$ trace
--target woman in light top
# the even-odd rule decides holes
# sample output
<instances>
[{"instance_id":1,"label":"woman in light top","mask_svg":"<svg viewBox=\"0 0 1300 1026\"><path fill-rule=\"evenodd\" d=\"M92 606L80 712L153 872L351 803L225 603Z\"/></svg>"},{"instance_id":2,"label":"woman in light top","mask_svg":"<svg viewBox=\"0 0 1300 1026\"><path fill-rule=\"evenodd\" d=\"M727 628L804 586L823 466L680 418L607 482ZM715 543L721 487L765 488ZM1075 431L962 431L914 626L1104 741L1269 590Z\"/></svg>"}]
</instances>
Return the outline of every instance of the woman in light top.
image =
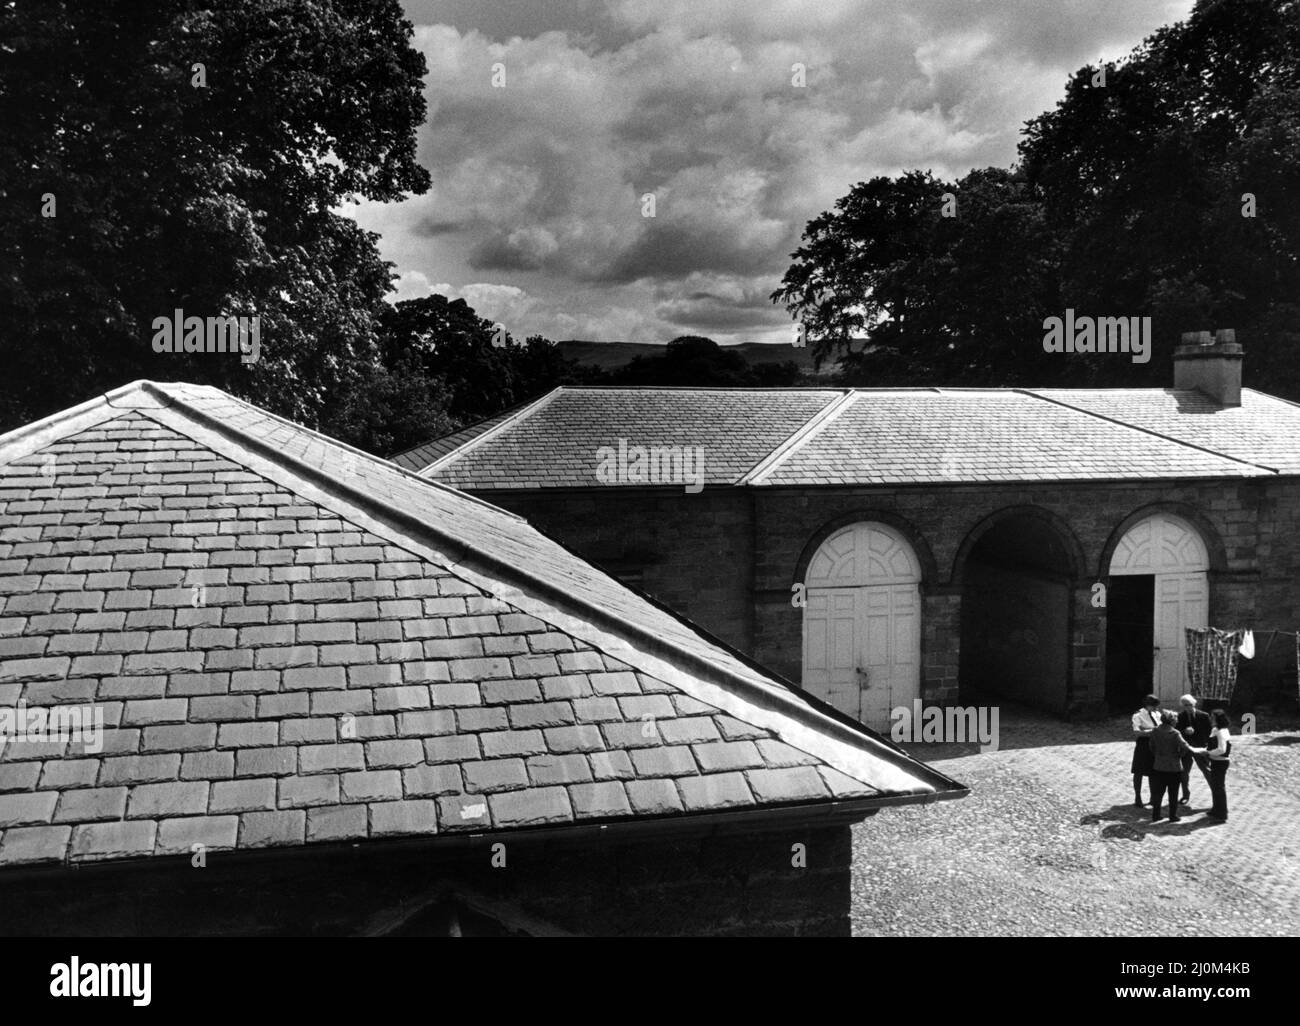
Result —
<instances>
[{"instance_id":1,"label":"woman in light top","mask_svg":"<svg viewBox=\"0 0 1300 1026\"><path fill-rule=\"evenodd\" d=\"M1211 713L1212 727L1211 734L1206 750L1208 756L1209 780L1212 796L1212 810L1206 815L1220 822L1226 822L1228 818L1228 810L1226 792L1226 776L1230 763L1231 737L1228 715L1222 710L1216 710Z\"/></svg>"},{"instance_id":2,"label":"woman in light top","mask_svg":"<svg viewBox=\"0 0 1300 1026\"><path fill-rule=\"evenodd\" d=\"M1160 701L1157 696L1149 695L1145 698L1143 708L1138 710L1132 717L1132 726L1135 739L1135 744L1131 767L1134 791L1134 805L1140 808L1145 806L1142 800L1142 782L1144 777L1150 778L1153 770L1153 758L1150 743L1151 734L1160 723Z\"/></svg>"}]
</instances>

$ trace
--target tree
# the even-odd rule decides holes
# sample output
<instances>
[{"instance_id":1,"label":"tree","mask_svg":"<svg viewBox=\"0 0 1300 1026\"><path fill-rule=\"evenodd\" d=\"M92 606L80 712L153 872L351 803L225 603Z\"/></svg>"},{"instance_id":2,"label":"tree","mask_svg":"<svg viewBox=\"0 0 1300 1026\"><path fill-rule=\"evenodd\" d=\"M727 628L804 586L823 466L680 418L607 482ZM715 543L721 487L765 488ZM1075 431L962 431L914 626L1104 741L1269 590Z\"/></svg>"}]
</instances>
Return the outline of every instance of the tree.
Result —
<instances>
[{"instance_id":1,"label":"tree","mask_svg":"<svg viewBox=\"0 0 1300 1026\"><path fill-rule=\"evenodd\" d=\"M930 175L912 171L896 180L881 176L855 186L849 194L837 201L834 212L825 212L806 226L803 242L773 299L782 302L804 324L818 367L838 348L850 359L871 342L897 357L896 346L910 326L909 316L914 305L910 292L911 276L906 272L927 256L945 186ZM894 322L892 345L871 337L878 325L887 320Z\"/></svg>"},{"instance_id":2,"label":"tree","mask_svg":"<svg viewBox=\"0 0 1300 1026\"><path fill-rule=\"evenodd\" d=\"M772 294L805 324L818 364L842 351L845 378L854 383L894 384L937 379L979 384L1006 374L1030 375L1037 360L1025 343L1036 335L1041 340L1039 307L1053 299L1054 244L1044 226L1041 209L1021 176L1001 169L984 169L948 184L920 171L858 183L835 207L809 224L780 289Z\"/></svg>"},{"instance_id":3,"label":"tree","mask_svg":"<svg viewBox=\"0 0 1300 1026\"><path fill-rule=\"evenodd\" d=\"M21 3L0 0L0 286L0 356L7 368L0 390L0 423L11 426L141 376L213 383L310 425L372 375L379 364L375 327L392 277L370 234L334 211L352 199L389 201L427 190L430 176L415 161L415 130L424 118L423 57L414 49L397 0L204 0ZM186 316L258 316L262 358L251 366L220 353L158 354L151 347L154 321L180 308Z\"/></svg>"},{"instance_id":4,"label":"tree","mask_svg":"<svg viewBox=\"0 0 1300 1026\"><path fill-rule=\"evenodd\" d=\"M1049 222L1066 243L1061 271L1062 290L1077 306L1152 315L1157 353L1155 373L1166 372L1180 331L1222 326L1235 327L1250 349L1249 373L1265 376L1271 390L1300 395L1293 351L1295 299L1300 289L1300 206L1293 201L1300 184L1300 9L1295 0L1200 0L1188 21L1159 30L1107 75L1105 88L1092 87L1087 68L1073 76L1058 107L1029 122L1020 150L1024 171L1042 198Z\"/></svg>"},{"instance_id":5,"label":"tree","mask_svg":"<svg viewBox=\"0 0 1300 1026\"><path fill-rule=\"evenodd\" d=\"M586 376L573 362L565 360L554 343L540 336L531 336L522 344L489 320L479 317L463 299L450 300L440 294L399 302L384 312L381 344L384 366L405 368L404 373L419 375L423 380L438 382L445 391L446 411L458 426L487 418L562 385L584 381Z\"/></svg>"},{"instance_id":6,"label":"tree","mask_svg":"<svg viewBox=\"0 0 1300 1026\"><path fill-rule=\"evenodd\" d=\"M448 398L442 381L427 378L418 367L402 364L391 370L381 365L365 367L357 381L327 413L321 427L324 432L370 453L385 456L411 448L425 441L451 433L457 426L446 412Z\"/></svg>"},{"instance_id":7,"label":"tree","mask_svg":"<svg viewBox=\"0 0 1300 1026\"><path fill-rule=\"evenodd\" d=\"M624 366L610 372L607 379L613 385L708 387L772 387L794 384L800 373L798 364L793 361L751 367L741 353L721 347L714 340L700 336L680 336L670 341L662 354L635 357Z\"/></svg>"}]
</instances>

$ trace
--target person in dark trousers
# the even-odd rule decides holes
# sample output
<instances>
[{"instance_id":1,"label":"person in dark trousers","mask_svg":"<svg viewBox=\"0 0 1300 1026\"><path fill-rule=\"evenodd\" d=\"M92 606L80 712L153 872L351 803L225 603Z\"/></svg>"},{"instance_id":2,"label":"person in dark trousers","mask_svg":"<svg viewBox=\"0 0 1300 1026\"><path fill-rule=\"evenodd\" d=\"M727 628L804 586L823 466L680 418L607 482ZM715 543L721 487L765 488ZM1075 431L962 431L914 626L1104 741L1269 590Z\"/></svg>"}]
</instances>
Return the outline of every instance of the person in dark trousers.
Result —
<instances>
[{"instance_id":1,"label":"person in dark trousers","mask_svg":"<svg viewBox=\"0 0 1300 1026\"><path fill-rule=\"evenodd\" d=\"M1142 800L1142 781L1144 777L1150 777L1152 772L1150 737L1160 723L1159 698L1153 695L1146 695L1143 707L1132 716L1132 725L1135 743L1131 766L1131 772L1133 776L1134 805L1140 808L1145 806ZM1155 784L1151 784L1153 800Z\"/></svg>"},{"instance_id":2,"label":"person in dark trousers","mask_svg":"<svg viewBox=\"0 0 1300 1026\"><path fill-rule=\"evenodd\" d=\"M1178 714L1177 729L1187 740L1190 745L1196 748L1206 748L1211 734L1211 720L1209 714L1196 708L1196 700L1191 694L1184 694L1180 700L1181 709ZM1208 757L1192 755L1189 751L1182 754L1181 782L1182 792L1181 804L1190 805L1190 771L1194 762L1209 783Z\"/></svg>"},{"instance_id":3,"label":"person in dark trousers","mask_svg":"<svg viewBox=\"0 0 1300 1026\"><path fill-rule=\"evenodd\" d=\"M1230 763L1229 757L1231 749L1229 720L1227 714L1222 710L1216 710L1211 714L1212 724L1211 736L1207 748L1209 777L1213 806L1207 816L1221 822L1227 822L1228 812L1226 790L1226 776Z\"/></svg>"},{"instance_id":4,"label":"person in dark trousers","mask_svg":"<svg viewBox=\"0 0 1300 1026\"><path fill-rule=\"evenodd\" d=\"M1161 805L1165 792L1169 797L1169 822L1179 822L1178 790L1181 776L1181 756L1187 752L1205 755L1205 749L1193 749L1178 731L1176 726L1177 718L1173 711L1160 712L1160 725L1150 734L1150 744L1153 766L1151 778L1152 802L1152 823L1161 820Z\"/></svg>"}]
</instances>

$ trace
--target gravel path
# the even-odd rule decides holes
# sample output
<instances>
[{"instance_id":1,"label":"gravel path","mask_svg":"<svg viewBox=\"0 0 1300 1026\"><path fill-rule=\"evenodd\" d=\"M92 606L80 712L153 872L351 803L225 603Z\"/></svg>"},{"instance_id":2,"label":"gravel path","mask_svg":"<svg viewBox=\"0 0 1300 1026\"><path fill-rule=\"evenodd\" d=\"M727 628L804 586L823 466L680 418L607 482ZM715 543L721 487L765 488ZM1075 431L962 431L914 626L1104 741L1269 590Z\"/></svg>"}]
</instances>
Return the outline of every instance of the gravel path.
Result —
<instances>
[{"instance_id":1,"label":"gravel path","mask_svg":"<svg viewBox=\"0 0 1300 1026\"><path fill-rule=\"evenodd\" d=\"M1202 814L1210 807L1208 786L1194 769L1192 810L1180 824L1149 823L1150 810L1133 809L1126 718L1079 726L1001 707L1001 750L980 754L968 746L907 746L914 754L972 788L971 796L957 801L884 810L855 827L852 921L856 936L935 935L1244 935L1293 936L1300 932L1300 729L1278 729L1235 740L1229 782L1230 823L1218 826Z\"/></svg>"}]
</instances>

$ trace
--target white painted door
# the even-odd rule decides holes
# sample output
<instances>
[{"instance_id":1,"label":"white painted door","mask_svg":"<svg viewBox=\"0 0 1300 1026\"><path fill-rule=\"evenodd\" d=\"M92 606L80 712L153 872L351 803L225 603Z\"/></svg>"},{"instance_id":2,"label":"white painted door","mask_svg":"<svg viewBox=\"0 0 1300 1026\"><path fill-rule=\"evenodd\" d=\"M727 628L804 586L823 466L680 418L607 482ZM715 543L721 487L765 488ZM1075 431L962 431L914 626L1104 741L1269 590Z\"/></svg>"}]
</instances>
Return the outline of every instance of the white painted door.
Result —
<instances>
[{"instance_id":1,"label":"white painted door","mask_svg":"<svg viewBox=\"0 0 1300 1026\"><path fill-rule=\"evenodd\" d=\"M910 705L919 694L920 666L920 599L918 586L913 584L813 590L808 593L805 611L803 686L817 697L877 730L888 730L892 708Z\"/></svg>"},{"instance_id":2,"label":"white painted door","mask_svg":"<svg viewBox=\"0 0 1300 1026\"><path fill-rule=\"evenodd\" d=\"M855 719L860 718L860 690L858 684L858 588L836 588L811 590L807 596L804 620L804 658L803 687L815 696Z\"/></svg>"},{"instance_id":3,"label":"white painted door","mask_svg":"<svg viewBox=\"0 0 1300 1026\"><path fill-rule=\"evenodd\" d=\"M916 584L859 588L864 643L861 647L861 721L877 730L888 730L891 709L901 705L911 709L913 699L919 696L918 685L920 677L919 612L919 593Z\"/></svg>"},{"instance_id":4,"label":"white painted door","mask_svg":"<svg viewBox=\"0 0 1300 1026\"><path fill-rule=\"evenodd\" d=\"M1187 677L1185 628L1204 628L1208 622L1208 584L1204 571L1181 574L1159 574L1155 575L1154 657L1153 680L1156 695L1167 705L1174 705L1180 695L1190 690Z\"/></svg>"},{"instance_id":5,"label":"white painted door","mask_svg":"<svg viewBox=\"0 0 1300 1026\"><path fill-rule=\"evenodd\" d=\"M841 711L880 731L888 728L890 710L920 697L920 565L906 540L893 528L875 522L860 522L844 528L824 540L810 562L805 581L803 687Z\"/></svg>"}]
</instances>

